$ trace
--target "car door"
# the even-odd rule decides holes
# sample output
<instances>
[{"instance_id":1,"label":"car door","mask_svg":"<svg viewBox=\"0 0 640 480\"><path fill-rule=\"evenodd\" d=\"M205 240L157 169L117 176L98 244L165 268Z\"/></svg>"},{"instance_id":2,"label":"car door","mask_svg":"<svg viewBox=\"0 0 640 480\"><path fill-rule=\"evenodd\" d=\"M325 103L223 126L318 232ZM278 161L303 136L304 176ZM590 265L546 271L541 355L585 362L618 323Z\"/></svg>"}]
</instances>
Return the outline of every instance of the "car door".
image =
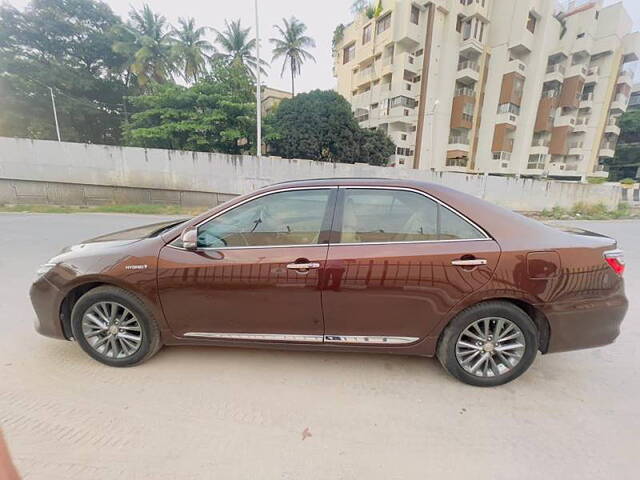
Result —
<instances>
[{"instance_id":1,"label":"car door","mask_svg":"<svg viewBox=\"0 0 640 480\"><path fill-rule=\"evenodd\" d=\"M158 265L158 286L161 303L172 332L178 336L241 340L321 342L324 329L319 286L320 271L324 266L328 249L328 231L335 204L336 188L298 188L258 195L198 225L198 246L195 251L182 248L179 240L161 249Z\"/></svg>"},{"instance_id":2,"label":"car door","mask_svg":"<svg viewBox=\"0 0 640 480\"><path fill-rule=\"evenodd\" d=\"M478 227L446 206L421 192L403 188L341 187L323 284L323 304L326 342L393 344L411 343L426 336L455 304L487 282L495 269L500 253L497 243Z\"/></svg>"}]
</instances>

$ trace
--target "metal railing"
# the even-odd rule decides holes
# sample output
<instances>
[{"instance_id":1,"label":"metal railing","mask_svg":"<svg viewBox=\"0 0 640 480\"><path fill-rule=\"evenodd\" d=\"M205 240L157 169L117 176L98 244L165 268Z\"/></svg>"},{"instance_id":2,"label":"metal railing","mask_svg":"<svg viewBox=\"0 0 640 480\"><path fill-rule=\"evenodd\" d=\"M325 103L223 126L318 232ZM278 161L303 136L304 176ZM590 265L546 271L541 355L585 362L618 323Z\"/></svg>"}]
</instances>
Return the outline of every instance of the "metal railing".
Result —
<instances>
[{"instance_id":1,"label":"metal railing","mask_svg":"<svg viewBox=\"0 0 640 480\"><path fill-rule=\"evenodd\" d=\"M566 68L564 65L560 64L555 64L551 65L548 65L546 71L547 74L557 72L563 74L566 72Z\"/></svg>"},{"instance_id":2,"label":"metal railing","mask_svg":"<svg viewBox=\"0 0 640 480\"><path fill-rule=\"evenodd\" d=\"M470 141L468 137L459 135L450 135L449 138L449 144L456 144L469 145Z\"/></svg>"},{"instance_id":3,"label":"metal railing","mask_svg":"<svg viewBox=\"0 0 640 480\"><path fill-rule=\"evenodd\" d=\"M475 97L476 93L474 89L467 87L459 87L455 89L455 96L462 96Z\"/></svg>"},{"instance_id":4,"label":"metal railing","mask_svg":"<svg viewBox=\"0 0 640 480\"><path fill-rule=\"evenodd\" d=\"M477 62L473 61L462 61L464 62L459 62L458 67L458 71L459 71L466 69L470 69L479 72L479 65Z\"/></svg>"}]
</instances>

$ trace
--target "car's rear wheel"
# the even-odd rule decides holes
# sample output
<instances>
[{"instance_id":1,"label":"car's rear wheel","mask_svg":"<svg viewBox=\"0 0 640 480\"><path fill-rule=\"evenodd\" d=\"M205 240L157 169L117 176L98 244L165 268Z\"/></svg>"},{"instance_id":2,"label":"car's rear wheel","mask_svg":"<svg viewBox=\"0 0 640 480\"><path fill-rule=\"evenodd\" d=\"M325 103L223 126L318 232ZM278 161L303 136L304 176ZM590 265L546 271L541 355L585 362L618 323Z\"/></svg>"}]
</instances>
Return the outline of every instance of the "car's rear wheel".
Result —
<instances>
[{"instance_id":1,"label":"car's rear wheel","mask_svg":"<svg viewBox=\"0 0 640 480\"><path fill-rule=\"evenodd\" d=\"M463 382L477 386L496 386L512 381L527 370L535 358L538 348L538 336L535 324L529 316L522 309L510 303L501 301L490 301L473 306L465 310L452 320L443 333L438 346L437 355L444 368L451 374Z\"/></svg>"},{"instance_id":2,"label":"car's rear wheel","mask_svg":"<svg viewBox=\"0 0 640 480\"><path fill-rule=\"evenodd\" d=\"M85 352L93 358L110 366L124 367L139 364L154 355L161 347L159 329L151 313L141 300L131 292L113 286L103 286L88 291L75 303L71 317L71 326L74 337Z\"/></svg>"}]
</instances>

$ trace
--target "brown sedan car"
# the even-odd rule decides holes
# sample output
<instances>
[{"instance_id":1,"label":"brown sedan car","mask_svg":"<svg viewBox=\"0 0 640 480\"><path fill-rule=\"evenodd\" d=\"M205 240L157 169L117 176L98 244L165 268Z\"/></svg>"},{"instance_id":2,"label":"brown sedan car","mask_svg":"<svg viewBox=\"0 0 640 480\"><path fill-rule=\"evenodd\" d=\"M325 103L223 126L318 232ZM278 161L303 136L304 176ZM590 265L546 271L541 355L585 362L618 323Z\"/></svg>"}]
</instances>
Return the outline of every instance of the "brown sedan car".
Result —
<instances>
[{"instance_id":1,"label":"brown sedan car","mask_svg":"<svg viewBox=\"0 0 640 480\"><path fill-rule=\"evenodd\" d=\"M325 179L277 184L235 199L191 220L148 226L103 236L68 248L42 267L30 293L38 317L36 328L41 334L62 339L75 339L90 356L110 366L130 366L148 359L163 345L206 345L369 352L437 356L447 371L466 383L483 386L499 385L518 377L531 365L538 351L546 353L600 346L615 341L628 306L623 284L624 262L614 240L585 231L556 229L443 186L412 181L361 179Z\"/></svg>"}]
</instances>

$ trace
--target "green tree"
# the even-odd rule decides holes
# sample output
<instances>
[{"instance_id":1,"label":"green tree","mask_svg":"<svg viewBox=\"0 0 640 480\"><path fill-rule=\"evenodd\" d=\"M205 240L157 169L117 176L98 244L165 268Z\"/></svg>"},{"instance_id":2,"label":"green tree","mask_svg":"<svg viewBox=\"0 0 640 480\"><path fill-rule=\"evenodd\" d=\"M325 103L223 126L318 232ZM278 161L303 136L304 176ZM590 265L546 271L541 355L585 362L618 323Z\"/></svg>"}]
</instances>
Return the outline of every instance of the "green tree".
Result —
<instances>
[{"instance_id":1,"label":"green tree","mask_svg":"<svg viewBox=\"0 0 640 480\"><path fill-rule=\"evenodd\" d=\"M352 113L350 103L336 92L315 90L309 93L298 94L295 98L282 101L278 107L266 120L266 140L271 152L285 158L301 158L326 161L349 163L361 162L377 165L386 165L388 158L395 153L395 145L383 132L366 130L359 127Z\"/></svg>"},{"instance_id":2,"label":"green tree","mask_svg":"<svg viewBox=\"0 0 640 480\"><path fill-rule=\"evenodd\" d=\"M195 83L200 77L206 73L207 63L214 48L210 42L203 38L209 27L196 27L195 19L191 18L187 19L179 18L179 27L173 31L173 38L174 42L173 49L174 62L181 70L181 75L185 81Z\"/></svg>"},{"instance_id":3,"label":"green tree","mask_svg":"<svg viewBox=\"0 0 640 480\"><path fill-rule=\"evenodd\" d=\"M626 112L619 119L618 124L621 128L621 134L615 152L615 156L610 163L610 180L619 180L623 178L637 178L637 173L640 166L640 110L633 109Z\"/></svg>"},{"instance_id":4,"label":"green tree","mask_svg":"<svg viewBox=\"0 0 640 480\"><path fill-rule=\"evenodd\" d=\"M250 75L254 78L258 67L258 61L254 53L256 46L256 42L255 38L250 38L250 28L243 29L239 19L230 22L225 19L225 29L222 31L214 30L216 34L215 43L217 43L220 49L213 57L219 60L221 59L226 62L241 65L248 71ZM260 72L266 74L266 70L262 67L268 65L262 58L260 61Z\"/></svg>"},{"instance_id":5,"label":"green tree","mask_svg":"<svg viewBox=\"0 0 640 480\"><path fill-rule=\"evenodd\" d=\"M119 25L114 32L118 38L113 45L113 50L127 57L131 72L135 75L140 86L149 89L152 83L164 83L171 80L176 67L173 62L172 49L173 44L171 35L172 29L165 17L153 12L146 3L141 10L131 9L128 25Z\"/></svg>"},{"instance_id":6,"label":"green tree","mask_svg":"<svg viewBox=\"0 0 640 480\"><path fill-rule=\"evenodd\" d=\"M211 73L191 87L168 84L158 86L152 94L130 98L137 111L125 129L125 137L129 145L150 148L161 148L200 151L213 151L234 154L250 151L255 144L255 100L253 84L243 65L215 62Z\"/></svg>"},{"instance_id":7,"label":"green tree","mask_svg":"<svg viewBox=\"0 0 640 480\"><path fill-rule=\"evenodd\" d=\"M306 60L313 60L315 63L315 58L305 49L317 46L311 37L304 35L307 29L306 25L296 18L292 16L289 20L282 18L283 26L274 25L281 38L271 38L270 41L274 46L273 53L273 61L282 57L283 61L281 76L282 77L286 69L289 68L291 75L291 82L292 96L295 96L295 76L301 74L301 68Z\"/></svg>"},{"instance_id":8,"label":"green tree","mask_svg":"<svg viewBox=\"0 0 640 480\"><path fill-rule=\"evenodd\" d=\"M62 138L67 141L114 144L119 141L123 97L129 93L119 67L126 60L111 48L111 30L122 23L106 4L95 0L33 0L22 12L7 4L0 5L0 121L0 135L44 139L56 139L56 135L49 86L54 90Z\"/></svg>"}]
</instances>

